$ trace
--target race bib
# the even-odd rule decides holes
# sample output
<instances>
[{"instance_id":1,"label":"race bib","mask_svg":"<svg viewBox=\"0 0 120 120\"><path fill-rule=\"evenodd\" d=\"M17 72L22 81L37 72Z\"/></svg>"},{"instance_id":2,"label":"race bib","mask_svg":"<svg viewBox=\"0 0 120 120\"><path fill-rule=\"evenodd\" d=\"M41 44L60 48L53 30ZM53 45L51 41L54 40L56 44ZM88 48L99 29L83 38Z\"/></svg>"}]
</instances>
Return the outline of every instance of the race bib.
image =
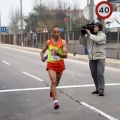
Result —
<instances>
[{"instance_id":1,"label":"race bib","mask_svg":"<svg viewBox=\"0 0 120 120\"><path fill-rule=\"evenodd\" d=\"M56 55L52 55L51 58L52 61L59 61L60 59L60 57Z\"/></svg>"}]
</instances>

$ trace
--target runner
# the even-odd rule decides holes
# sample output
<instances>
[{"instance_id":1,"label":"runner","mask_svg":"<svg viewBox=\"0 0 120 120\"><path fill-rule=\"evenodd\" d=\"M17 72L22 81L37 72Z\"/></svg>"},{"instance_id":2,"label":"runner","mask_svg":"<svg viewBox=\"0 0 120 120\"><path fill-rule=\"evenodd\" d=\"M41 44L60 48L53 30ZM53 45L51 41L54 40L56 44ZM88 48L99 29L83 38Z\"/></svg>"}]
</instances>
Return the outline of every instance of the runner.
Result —
<instances>
[{"instance_id":1,"label":"runner","mask_svg":"<svg viewBox=\"0 0 120 120\"><path fill-rule=\"evenodd\" d=\"M57 93L56 88L58 85L62 75L63 71L64 69L65 71L64 58L67 58L67 54L66 41L61 38L60 37L60 29L58 27L54 27L53 30L52 35L53 33L53 38L52 38L45 43L44 47L41 52L41 59L44 63L46 59L45 60L44 54L47 49L48 49L47 67L46 69L48 72L49 76L51 80L50 93L50 97L53 97L54 105L54 110L59 109L59 105L57 99Z\"/></svg>"}]
</instances>

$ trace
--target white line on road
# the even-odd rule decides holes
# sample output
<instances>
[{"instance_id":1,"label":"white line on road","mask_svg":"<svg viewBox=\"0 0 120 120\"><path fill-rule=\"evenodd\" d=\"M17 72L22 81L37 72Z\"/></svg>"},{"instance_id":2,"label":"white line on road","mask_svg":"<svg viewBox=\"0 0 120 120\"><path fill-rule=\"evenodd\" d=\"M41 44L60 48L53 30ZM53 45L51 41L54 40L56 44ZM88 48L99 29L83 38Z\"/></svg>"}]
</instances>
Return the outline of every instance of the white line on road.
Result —
<instances>
[{"instance_id":1,"label":"white line on road","mask_svg":"<svg viewBox=\"0 0 120 120\"><path fill-rule=\"evenodd\" d=\"M23 71L22 73L31 77L35 79L41 81L45 81L35 76Z\"/></svg>"},{"instance_id":2,"label":"white line on road","mask_svg":"<svg viewBox=\"0 0 120 120\"><path fill-rule=\"evenodd\" d=\"M0 93L11 92L15 92L24 91L28 91L41 90L46 90L51 88L47 87L43 87L41 88L31 88L19 89L12 89L4 90L0 90Z\"/></svg>"},{"instance_id":3,"label":"white line on road","mask_svg":"<svg viewBox=\"0 0 120 120\"><path fill-rule=\"evenodd\" d=\"M11 64L3 60L1 60L2 62L8 65L9 65Z\"/></svg>"},{"instance_id":4,"label":"white line on road","mask_svg":"<svg viewBox=\"0 0 120 120\"><path fill-rule=\"evenodd\" d=\"M7 92L13 92L22 91L26 91L39 90L47 90L51 88L49 87L42 87L40 88L31 88L17 89L12 89L4 90L0 90L0 93ZM60 86L56 88L61 89L63 89L66 88L64 89L69 88L80 88L91 87L96 86L94 84L91 84L87 85L78 85L64 86ZM109 83L111 84L106 84L106 86L119 86L120 84L120 83Z\"/></svg>"},{"instance_id":5,"label":"white line on road","mask_svg":"<svg viewBox=\"0 0 120 120\"><path fill-rule=\"evenodd\" d=\"M102 116L108 119L109 120L119 120L115 118L106 113L103 112L88 104L84 102L80 102L82 105L98 113Z\"/></svg>"}]
</instances>

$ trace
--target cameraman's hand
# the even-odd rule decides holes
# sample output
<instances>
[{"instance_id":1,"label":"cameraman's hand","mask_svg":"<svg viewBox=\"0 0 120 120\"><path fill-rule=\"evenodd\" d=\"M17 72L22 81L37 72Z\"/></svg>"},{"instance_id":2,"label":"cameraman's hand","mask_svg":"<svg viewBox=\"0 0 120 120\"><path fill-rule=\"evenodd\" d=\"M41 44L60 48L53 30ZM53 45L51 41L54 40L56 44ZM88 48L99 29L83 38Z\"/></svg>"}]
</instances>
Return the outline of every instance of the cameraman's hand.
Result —
<instances>
[{"instance_id":1,"label":"cameraman's hand","mask_svg":"<svg viewBox=\"0 0 120 120\"><path fill-rule=\"evenodd\" d=\"M89 29L85 29L89 36L91 33Z\"/></svg>"}]
</instances>

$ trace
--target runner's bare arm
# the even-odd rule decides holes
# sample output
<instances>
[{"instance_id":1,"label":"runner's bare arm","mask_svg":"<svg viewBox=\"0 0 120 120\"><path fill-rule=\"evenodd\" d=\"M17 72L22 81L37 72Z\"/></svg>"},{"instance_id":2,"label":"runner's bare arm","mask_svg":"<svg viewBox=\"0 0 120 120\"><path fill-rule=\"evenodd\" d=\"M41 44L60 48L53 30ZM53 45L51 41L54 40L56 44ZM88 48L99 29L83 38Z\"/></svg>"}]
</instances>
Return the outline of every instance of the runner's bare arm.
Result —
<instances>
[{"instance_id":1,"label":"runner's bare arm","mask_svg":"<svg viewBox=\"0 0 120 120\"><path fill-rule=\"evenodd\" d=\"M66 42L65 40L62 41L63 47L63 54L57 53L58 56L62 58L67 58L67 49L66 45L67 47Z\"/></svg>"},{"instance_id":2,"label":"runner's bare arm","mask_svg":"<svg viewBox=\"0 0 120 120\"><path fill-rule=\"evenodd\" d=\"M45 43L45 44L41 52L40 52L42 62L43 60L42 59L44 59L44 54L48 48L49 40Z\"/></svg>"}]
</instances>

